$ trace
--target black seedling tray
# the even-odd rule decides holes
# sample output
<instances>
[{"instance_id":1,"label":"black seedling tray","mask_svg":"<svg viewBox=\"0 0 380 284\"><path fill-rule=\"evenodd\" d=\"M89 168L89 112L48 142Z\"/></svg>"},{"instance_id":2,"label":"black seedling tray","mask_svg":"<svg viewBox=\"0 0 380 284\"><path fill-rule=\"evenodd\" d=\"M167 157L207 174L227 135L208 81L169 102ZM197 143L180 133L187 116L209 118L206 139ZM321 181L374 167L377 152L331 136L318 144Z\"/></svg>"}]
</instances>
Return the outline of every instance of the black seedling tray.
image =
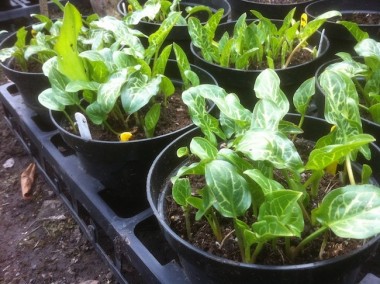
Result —
<instances>
[{"instance_id":1,"label":"black seedling tray","mask_svg":"<svg viewBox=\"0 0 380 284\"><path fill-rule=\"evenodd\" d=\"M7 123L30 156L33 158L39 169L55 192L61 199L88 239L93 245L101 257L108 265L120 283L184 283L188 282L173 252L164 239L159 229L158 224L149 208L138 211L123 206L123 199L115 196L94 178L88 175L83 169L76 155L64 142L55 128L51 125L45 122L37 115L26 107L14 84L10 83L0 86L0 100L3 106Z\"/></svg>"},{"instance_id":2,"label":"black seedling tray","mask_svg":"<svg viewBox=\"0 0 380 284\"><path fill-rule=\"evenodd\" d=\"M0 101L3 106L5 114L4 118L18 139L36 163L39 170L65 205L82 230L84 234L93 245L100 256L108 265L120 283L190 283L180 265L175 254L164 239L156 220L149 208L139 210L123 207L123 198L116 197L96 179L85 172L73 150L68 147L61 138L57 130L50 124L45 122L25 105L13 82L0 86ZM373 262L363 265L363 275L372 276L361 282L363 284L380 284L379 264Z\"/></svg>"}]
</instances>

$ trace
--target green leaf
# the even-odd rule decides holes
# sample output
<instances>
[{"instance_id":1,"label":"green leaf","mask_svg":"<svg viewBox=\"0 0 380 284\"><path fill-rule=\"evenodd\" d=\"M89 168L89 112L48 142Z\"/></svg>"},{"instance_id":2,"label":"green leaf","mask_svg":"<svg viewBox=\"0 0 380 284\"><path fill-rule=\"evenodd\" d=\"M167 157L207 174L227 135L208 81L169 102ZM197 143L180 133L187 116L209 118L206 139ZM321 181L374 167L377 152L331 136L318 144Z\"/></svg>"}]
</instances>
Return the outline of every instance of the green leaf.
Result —
<instances>
[{"instance_id":1,"label":"green leaf","mask_svg":"<svg viewBox=\"0 0 380 284\"><path fill-rule=\"evenodd\" d=\"M216 135L223 139L225 138L223 131L219 128L219 124L218 120L207 112L205 99L202 95L206 92L210 93L215 92L215 93L220 92L223 94L224 90L214 85L200 85L195 87L192 87L182 93L182 99L184 103L188 106L189 112L193 122L196 126L200 127L202 131L205 135L208 140L215 145L217 144Z\"/></svg>"},{"instance_id":2,"label":"green leaf","mask_svg":"<svg viewBox=\"0 0 380 284\"><path fill-rule=\"evenodd\" d=\"M101 125L107 118L107 111L105 111L101 104L100 104L96 101L92 103L86 108L86 115L90 118L91 122L95 124L96 125Z\"/></svg>"},{"instance_id":3,"label":"green leaf","mask_svg":"<svg viewBox=\"0 0 380 284\"><path fill-rule=\"evenodd\" d=\"M45 56L46 58L50 58L54 56L55 54L54 50L53 50L46 46L35 45L31 45L27 47L24 54L24 58L27 60L29 60L32 56L36 55Z\"/></svg>"},{"instance_id":4,"label":"green leaf","mask_svg":"<svg viewBox=\"0 0 380 284\"><path fill-rule=\"evenodd\" d=\"M158 52L170 32L179 19L181 15L180 12L174 12L176 13L171 13L161 24L159 29L155 32L150 35L148 39L149 44L149 48L146 51L146 56L149 58Z\"/></svg>"},{"instance_id":5,"label":"green leaf","mask_svg":"<svg viewBox=\"0 0 380 284\"><path fill-rule=\"evenodd\" d=\"M281 111L275 102L266 99L262 99L257 102L254 107L250 129L260 128L276 131L277 130L280 122L283 118Z\"/></svg>"},{"instance_id":6,"label":"green leaf","mask_svg":"<svg viewBox=\"0 0 380 284\"><path fill-rule=\"evenodd\" d=\"M153 3L145 4L142 8L139 3L137 7L133 6L136 10L132 12L134 13L129 13L125 20L128 24L133 25L137 25L142 19L147 18L152 21L154 20L156 16L159 12L161 7L160 3L156 2L158 3ZM139 1L135 1L136 4Z\"/></svg>"},{"instance_id":7,"label":"green leaf","mask_svg":"<svg viewBox=\"0 0 380 284\"><path fill-rule=\"evenodd\" d=\"M361 171L361 182L362 184L366 184L370 183L370 179L372 176L372 169L369 165L365 164L364 164Z\"/></svg>"},{"instance_id":8,"label":"green leaf","mask_svg":"<svg viewBox=\"0 0 380 284\"><path fill-rule=\"evenodd\" d=\"M371 105L368 110L370 113L373 121L379 124L380 124L380 103L376 103L378 104Z\"/></svg>"},{"instance_id":9,"label":"green leaf","mask_svg":"<svg viewBox=\"0 0 380 284\"><path fill-rule=\"evenodd\" d=\"M146 135L148 137L153 137L155 129L160 117L161 109L161 105L160 103L156 103L152 105L152 106L149 110L145 115L144 119L144 123Z\"/></svg>"},{"instance_id":10,"label":"green leaf","mask_svg":"<svg viewBox=\"0 0 380 284\"><path fill-rule=\"evenodd\" d=\"M182 179L177 179L173 185L172 192L173 199L177 202L176 203L182 206L186 206L187 204L187 198L191 196L191 188L189 179L185 178L180 178Z\"/></svg>"},{"instance_id":11,"label":"green leaf","mask_svg":"<svg viewBox=\"0 0 380 284\"><path fill-rule=\"evenodd\" d=\"M190 145L190 149L191 153L195 155L201 159L201 160L208 159L213 159L217 156L218 150L214 145L210 143L207 139L199 137L194 137L191 142Z\"/></svg>"},{"instance_id":12,"label":"green leaf","mask_svg":"<svg viewBox=\"0 0 380 284\"><path fill-rule=\"evenodd\" d=\"M303 163L294 145L283 133L276 131L272 131L264 129L252 129L247 131L236 146L236 150L240 151L250 159L254 161L268 161L272 163L275 168L282 169L291 169L297 172L301 171L303 168Z\"/></svg>"},{"instance_id":13,"label":"green leaf","mask_svg":"<svg viewBox=\"0 0 380 284\"><path fill-rule=\"evenodd\" d=\"M264 194L268 194L276 190L284 189L284 188L281 184L274 180L269 178L260 171L261 170L255 169L250 169L243 172L259 185L262 190Z\"/></svg>"},{"instance_id":14,"label":"green leaf","mask_svg":"<svg viewBox=\"0 0 380 284\"><path fill-rule=\"evenodd\" d=\"M198 163L194 163L188 166L184 166L179 169L176 176L177 177L194 174L192 175L204 175L205 171L205 167L208 162L206 162L202 161Z\"/></svg>"},{"instance_id":15,"label":"green leaf","mask_svg":"<svg viewBox=\"0 0 380 284\"><path fill-rule=\"evenodd\" d=\"M225 148L221 148L217 154L217 159L223 160L227 161L236 167L238 171L242 173L247 170L252 168L252 164L245 159L244 157L240 157L236 152L231 149Z\"/></svg>"},{"instance_id":16,"label":"green leaf","mask_svg":"<svg viewBox=\"0 0 380 284\"><path fill-rule=\"evenodd\" d=\"M77 92L83 90L91 90L95 91L98 90L100 84L96 82L80 81L70 81L66 86L65 91L70 92Z\"/></svg>"},{"instance_id":17,"label":"green leaf","mask_svg":"<svg viewBox=\"0 0 380 284\"><path fill-rule=\"evenodd\" d=\"M177 151L177 157L181 158L182 157L188 156L189 154L189 148L185 146L186 147L180 147Z\"/></svg>"},{"instance_id":18,"label":"green leaf","mask_svg":"<svg viewBox=\"0 0 380 284\"><path fill-rule=\"evenodd\" d=\"M330 70L326 70L320 75L319 82L325 94L325 119L331 124L336 124L343 123L344 120L350 119L357 122L360 127L361 121L358 107L359 101L358 95L354 84L348 76L342 73ZM358 129L359 133L363 131Z\"/></svg>"},{"instance_id":19,"label":"green leaf","mask_svg":"<svg viewBox=\"0 0 380 284\"><path fill-rule=\"evenodd\" d=\"M217 48L212 44L213 35L213 31L207 29L207 27L203 27L199 19L194 17L190 17L188 21L188 31L194 45L195 46L201 49L202 55L205 60L211 62L215 56L214 55ZM213 26L214 25L210 25L210 27Z\"/></svg>"},{"instance_id":20,"label":"green leaf","mask_svg":"<svg viewBox=\"0 0 380 284\"><path fill-rule=\"evenodd\" d=\"M185 76L185 71L191 70L190 64L186 55L182 48L177 44L173 42L173 46L176 57L177 64L180 72L181 77L185 87L185 89L188 89L190 87L190 83L186 75Z\"/></svg>"},{"instance_id":21,"label":"green leaf","mask_svg":"<svg viewBox=\"0 0 380 284\"><path fill-rule=\"evenodd\" d=\"M368 33L360 29L359 25L357 23L349 21L339 21L336 23L343 25L351 34L355 39L358 42L362 41L364 39L369 38L369 37Z\"/></svg>"},{"instance_id":22,"label":"green leaf","mask_svg":"<svg viewBox=\"0 0 380 284\"><path fill-rule=\"evenodd\" d=\"M147 78L141 77L131 77L123 86L121 90L121 96L122 104L124 111L128 114L134 113L139 110L147 104L151 98L159 93L161 81L161 77L157 77L147 81Z\"/></svg>"},{"instance_id":23,"label":"green leaf","mask_svg":"<svg viewBox=\"0 0 380 284\"><path fill-rule=\"evenodd\" d=\"M61 103L57 100L57 92L60 92L57 90L54 91L52 88L48 88L41 93L39 94L38 99L39 103L48 109L50 109L56 111L62 111L65 109L65 105Z\"/></svg>"},{"instance_id":24,"label":"green leaf","mask_svg":"<svg viewBox=\"0 0 380 284\"><path fill-rule=\"evenodd\" d=\"M348 155L352 152L369 143L370 143L376 140L371 135L367 134L359 134L352 137L351 136L349 141L344 144L328 145L321 148L315 149L310 153L308 161L305 168L309 170L322 170L326 167L334 162L338 162L342 158L346 157Z\"/></svg>"},{"instance_id":25,"label":"green leaf","mask_svg":"<svg viewBox=\"0 0 380 284\"><path fill-rule=\"evenodd\" d=\"M328 227L338 236L344 238L366 239L380 233L380 189L376 186L366 184L368 185L351 185L336 189L333 190L326 195L318 208L312 211L312 218L323 225Z\"/></svg>"},{"instance_id":26,"label":"green leaf","mask_svg":"<svg viewBox=\"0 0 380 284\"><path fill-rule=\"evenodd\" d=\"M280 80L278 76L273 69L266 69L260 73L255 82L254 89L257 99L265 99L270 100L277 105L280 112L281 116L285 116L289 110L289 102L287 98L280 88Z\"/></svg>"},{"instance_id":27,"label":"green leaf","mask_svg":"<svg viewBox=\"0 0 380 284\"><path fill-rule=\"evenodd\" d=\"M160 55L155 62L153 68L152 72L153 76L161 74L165 74L165 71L168 60L172 49L172 45L167 45L160 54Z\"/></svg>"},{"instance_id":28,"label":"green leaf","mask_svg":"<svg viewBox=\"0 0 380 284\"><path fill-rule=\"evenodd\" d=\"M84 67L83 63L78 54L77 42L78 38L82 25L82 19L81 15L74 5L73 5L68 2L65 7L63 22L60 32L60 34L54 47L54 48L58 55L58 65L59 71L72 80L76 80L87 81L88 79Z\"/></svg>"},{"instance_id":29,"label":"green leaf","mask_svg":"<svg viewBox=\"0 0 380 284\"><path fill-rule=\"evenodd\" d=\"M121 94L121 89L125 84L127 80L125 76L122 76L126 73L122 72L119 72L121 73L117 73L110 77L110 79L105 83L100 85L98 90L97 101L104 111L108 113L113 109L116 102L120 96Z\"/></svg>"},{"instance_id":30,"label":"green leaf","mask_svg":"<svg viewBox=\"0 0 380 284\"><path fill-rule=\"evenodd\" d=\"M281 233L285 233L285 236L295 236L299 237L304 228L304 224L301 207L298 205L298 201L301 197L303 193L295 191L281 189L279 190L273 191L265 195L265 202L261 205L259 210L258 221L266 221L267 225L271 224L275 228L279 227ZM259 231L260 235L271 234L274 232L270 230L270 226L264 226L265 229L270 231L264 233ZM256 223L251 227L256 229ZM286 231L283 229L286 228Z\"/></svg>"},{"instance_id":31,"label":"green leaf","mask_svg":"<svg viewBox=\"0 0 380 284\"><path fill-rule=\"evenodd\" d=\"M354 47L355 50L358 55L364 57L375 57L379 58L380 56L380 42L375 41L374 39L369 38L361 41Z\"/></svg>"},{"instance_id":32,"label":"green leaf","mask_svg":"<svg viewBox=\"0 0 380 284\"><path fill-rule=\"evenodd\" d=\"M298 88L294 94L293 98L293 102L296 109L301 115L305 115L308 109L311 99L315 93L315 77L312 77L303 82L299 88Z\"/></svg>"},{"instance_id":33,"label":"green leaf","mask_svg":"<svg viewBox=\"0 0 380 284\"><path fill-rule=\"evenodd\" d=\"M235 218L244 214L251 204L251 197L248 184L244 177L238 174L234 166L229 163L224 161L215 160L206 165L205 174L206 182L210 190L215 197L216 202L212 205L220 212L221 216Z\"/></svg>"}]
</instances>

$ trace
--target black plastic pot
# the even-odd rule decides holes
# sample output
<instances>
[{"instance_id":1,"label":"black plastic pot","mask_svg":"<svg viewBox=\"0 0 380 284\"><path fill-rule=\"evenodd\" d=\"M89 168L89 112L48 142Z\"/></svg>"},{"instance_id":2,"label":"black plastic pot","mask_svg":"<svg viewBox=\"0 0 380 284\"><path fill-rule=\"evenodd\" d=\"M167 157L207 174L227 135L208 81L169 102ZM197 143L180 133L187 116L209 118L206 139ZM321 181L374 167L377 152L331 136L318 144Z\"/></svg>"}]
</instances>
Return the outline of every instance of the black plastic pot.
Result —
<instances>
[{"instance_id":1,"label":"black plastic pot","mask_svg":"<svg viewBox=\"0 0 380 284\"><path fill-rule=\"evenodd\" d=\"M49 79L41 72L40 73L26 72L19 71L13 68L13 62L11 57L10 59L4 62L5 63L0 62L0 65L8 79L14 82L21 95L24 100L25 104L32 109L45 120L50 123L50 120L48 110L41 105L38 100L38 95L44 90L50 87ZM13 46L16 41L16 33L14 33L4 39L0 44L0 49ZM28 33L30 30L28 28Z\"/></svg>"},{"instance_id":2,"label":"black plastic pot","mask_svg":"<svg viewBox=\"0 0 380 284\"><path fill-rule=\"evenodd\" d=\"M204 60L200 53L200 49L191 44L191 49L194 59L194 64L208 71L214 76L220 86L226 89L226 91L236 93L238 96L242 104L247 108L251 109L256 102L256 98L254 94L253 88L256 78L264 70L240 70L221 66ZM281 81L281 88L291 101L295 90L299 87L299 85L307 79L313 76L318 67L324 62L329 46L329 39L324 35L321 47L318 57L309 62L294 66L290 66L284 69L277 69L275 70ZM218 26L216 33L216 39L219 39L226 31L231 33L236 22L232 20L231 22L223 23ZM313 46L318 46L321 38L321 33L317 32L308 41L309 44Z\"/></svg>"},{"instance_id":3,"label":"black plastic pot","mask_svg":"<svg viewBox=\"0 0 380 284\"><path fill-rule=\"evenodd\" d=\"M254 16L248 11L253 10L258 11L266 17L272 19L284 19L288 12L294 8L296 8L295 14L295 18L299 18L304 11L305 7L309 4L315 0L299 0L297 4L295 0L294 3L282 4L272 3L263 3L255 2L255 0L229 0L232 8L232 19L234 20L238 19L241 14L246 13L251 17Z\"/></svg>"},{"instance_id":4,"label":"black plastic pot","mask_svg":"<svg viewBox=\"0 0 380 284\"><path fill-rule=\"evenodd\" d=\"M147 186L148 200L155 216L159 223L165 237L172 247L177 253L187 276L192 283L249 283L253 282L257 283L290 284L318 284L322 283L337 284L355 284L360 271L360 267L370 256L378 244L380 236L369 241L362 247L346 255L327 260L304 264L279 266L273 266L254 264L246 264L232 261L213 255L193 246L179 236L171 229L164 210L166 201L165 197L170 193L170 178L186 160L176 157L176 151L179 147L188 146L192 138L200 134L200 129L194 129L181 136L166 147L154 161L148 175ZM312 117L306 117L304 126L305 132L303 137L314 141L319 137L318 133L328 133L330 126L323 120ZM371 147L373 158L369 163L375 169L379 169L380 163L380 149L372 143ZM297 123L300 118L296 115L288 115L287 119ZM374 170L375 179L380 180L380 171Z\"/></svg>"},{"instance_id":5,"label":"black plastic pot","mask_svg":"<svg viewBox=\"0 0 380 284\"><path fill-rule=\"evenodd\" d=\"M364 13L380 15L380 6L378 0L367 0L363 1L351 0L338 1L324 0L316 1L306 6L305 11L309 18L313 19L323 13L332 10L337 10L344 14L348 15L354 13ZM336 20L327 20L323 27L331 44L331 48L330 50L332 55L340 51L343 51L353 53L353 48L356 43L355 39L345 27L337 23ZM376 24L359 24L360 28L368 33L371 38L378 40L380 40L380 23Z\"/></svg>"},{"instance_id":6,"label":"black plastic pot","mask_svg":"<svg viewBox=\"0 0 380 284\"><path fill-rule=\"evenodd\" d=\"M191 56L190 45L191 39L188 30L187 25L178 25L173 27L173 28L167 37L166 41L163 46L170 44L174 42L181 46L181 47L185 52L188 56L191 62ZM230 16L231 12L231 6L227 0L186 0L181 2L181 7L184 7L202 5L208 6L214 11L215 11L223 7L224 11L224 15L221 20L221 22L226 22ZM144 21L142 21L135 27L147 36L155 32L159 29L161 25L160 23L156 23ZM121 15L125 15L125 14L122 8L122 4L125 3L126 8L128 5L128 1L122 0L117 4L117 9ZM139 2L142 4L147 2L143 0Z\"/></svg>"},{"instance_id":7,"label":"black plastic pot","mask_svg":"<svg viewBox=\"0 0 380 284\"><path fill-rule=\"evenodd\" d=\"M316 81L316 92L314 98L315 104L317 108L317 116L322 118L324 117L325 103L325 97L324 92L321 87L318 79ZM374 122L365 118L361 119L364 132L373 135L376 139L376 144L380 146L380 124ZM315 74L317 79L322 73L329 65L342 61L341 59L335 59L327 62L320 66L317 70ZM355 61L364 62L363 57L353 57Z\"/></svg>"},{"instance_id":8,"label":"black plastic pot","mask_svg":"<svg viewBox=\"0 0 380 284\"><path fill-rule=\"evenodd\" d=\"M131 201L124 205L142 209L147 207L146 195L144 191L147 173L153 160L164 147L181 134L195 127L193 124L171 133L151 138L125 142L92 140L86 140L65 130L60 124L64 119L62 112L51 112L51 117L66 144L75 150L79 158L84 169L91 175L97 179L115 196L127 197ZM198 74L201 83L217 84L215 80L210 74L198 67L192 65L192 70ZM165 74L173 80L180 81L180 76L176 61L169 61L166 70Z\"/></svg>"}]
</instances>

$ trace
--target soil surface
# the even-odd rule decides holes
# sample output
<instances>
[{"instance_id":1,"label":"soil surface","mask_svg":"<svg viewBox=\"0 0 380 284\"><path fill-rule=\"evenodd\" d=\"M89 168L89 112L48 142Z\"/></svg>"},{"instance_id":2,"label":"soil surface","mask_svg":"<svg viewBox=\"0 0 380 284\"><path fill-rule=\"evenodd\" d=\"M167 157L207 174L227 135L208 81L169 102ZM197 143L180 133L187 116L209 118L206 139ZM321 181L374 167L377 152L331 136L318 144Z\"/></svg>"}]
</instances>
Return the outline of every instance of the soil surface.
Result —
<instances>
[{"instance_id":1,"label":"soil surface","mask_svg":"<svg viewBox=\"0 0 380 284\"><path fill-rule=\"evenodd\" d=\"M0 126L1 132L0 155L0 230L2 235L0 245L0 283L55 283L59 284L72 283L92 284L101 283L116 283L112 273L91 245L82 234L78 226L40 174L36 171L35 180L32 187L33 192L30 200L23 200L21 192L20 175L32 161L8 127L3 117L4 113L1 105L0 110ZM0 72L0 84L4 84L8 80Z\"/></svg>"},{"instance_id":2,"label":"soil surface","mask_svg":"<svg viewBox=\"0 0 380 284\"><path fill-rule=\"evenodd\" d=\"M360 25L380 25L380 13L364 13L356 12L354 13L343 13L342 15L342 19L346 21L351 21L356 23Z\"/></svg>"}]
</instances>

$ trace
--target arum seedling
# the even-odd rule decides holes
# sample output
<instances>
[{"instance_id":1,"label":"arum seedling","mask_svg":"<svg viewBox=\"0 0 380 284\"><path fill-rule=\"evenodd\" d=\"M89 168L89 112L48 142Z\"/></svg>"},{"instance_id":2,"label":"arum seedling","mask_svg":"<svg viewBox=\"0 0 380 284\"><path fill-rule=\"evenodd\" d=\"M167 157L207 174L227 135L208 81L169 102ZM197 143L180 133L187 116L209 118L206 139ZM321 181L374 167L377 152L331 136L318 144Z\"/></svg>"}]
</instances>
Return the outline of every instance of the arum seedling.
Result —
<instances>
[{"instance_id":1,"label":"arum seedling","mask_svg":"<svg viewBox=\"0 0 380 284\"><path fill-rule=\"evenodd\" d=\"M155 129L160 117L161 109L167 105L170 97L175 93L176 88L173 82L164 73L172 48L176 56L177 63L185 88L199 84L199 80L196 74L191 71L189 61L181 48L175 44L162 47L167 36L180 17L179 13L173 13L165 20L157 31L148 37L149 46L145 49L140 41L141 33L129 27L125 21L108 16L92 21L88 27L84 30L82 17L74 5L67 3L65 7L65 12L60 34L54 48L57 55L43 65L44 74L49 78L52 87L40 93L39 98L40 103L51 110L62 111L74 129L76 129L69 112L74 109L86 116L88 123L102 126L124 142L130 139L135 127L140 127L144 130L146 138L154 136ZM87 49L81 51L78 45L82 42L86 43ZM113 125L108 121L114 121Z\"/></svg>"},{"instance_id":2,"label":"arum seedling","mask_svg":"<svg viewBox=\"0 0 380 284\"><path fill-rule=\"evenodd\" d=\"M202 25L198 18L190 17L188 21L189 31L193 44L200 49L201 55L205 60L219 65L223 67L227 67L246 70L247 69L264 69L267 67L274 69L279 61L281 68L287 68L297 52L302 49L309 50L313 58L318 54L317 50L318 46L312 47L308 46L308 41L313 34L315 34L327 19L341 14L337 11L326 12L310 22L306 22L301 26L301 22L293 19L295 9L292 9L287 15L279 26L258 12L253 10L251 11L257 19L250 22L246 21L247 13L241 15L234 25L233 31L224 33L220 38L216 38L216 34L217 28L223 15L221 12L214 13L206 23Z\"/></svg>"},{"instance_id":3,"label":"arum seedling","mask_svg":"<svg viewBox=\"0 0 380 284\"><path fill-rule=\"evenodd\" d=\"M165 0L150 0L146 1L142 6L138 0L128 0L128 9L126 9L124 1L122 4L126 21L130 24L134 25L138 24L142 20L150 22L160 23L164 21L167 17L174 13L180 12L181 15L176 25L187 25L187 18L198 13L205 13L210 17L213 13L210 7L203 5L189 6L185 8L181 7L181 0L175 0L171 1Z\"/></svg>"},{"instance_id":4,"label":"arum seedling","mask_svg":"<svg viewBox=\"0 0 380 284\"><path fill-rule=\"evenodd\" d=\"M173 199L184 211L188 235L187 239L191 240L191 224L205 217L213 231L218 242L224 239L220 225L222 219L228 219L232 222L239 247L242 261L248 263L255 263L267 244L284 253L291 259L295 260L304 247L330 231L341 238L366 239L380 233L380 187L367 183L372 170L366 165L362 167L362 181L355 180L351 166L359 154L370 160L369 144L375 139L362 131L357 106L339 96L335 102L327 100L331 107L326 107L325 118L333 126L331 131L327 133L317 141L306 162L302 160L293 142L294 137L302 133L303 120L309 103L315 91L315 78L308 79L300 86L294 97L294 104L301 117L298 126L284 119L289 109L289 102L280 88L280 81L276 73L270 69L265 69L257 78L254 88L258 101L252 111L243 107L235 94L229 93L215 85L201 85L190 88L183 93L183 100L188 106L194 122L202 131L205 137L194 137L189 146L178 149L178 156L190 155L192 161L180 167L176 175L171 178ZM342 181L342 185L330 190L322 200L315 201L321 190L320 183L327 167L335 163L341 165L344 177L350 177ZM205 104L206 99L215 103L220 112L218 119L206 111ZM204 186L196 189L192 183L192 176L204 178ZM195 221L190 218L190 210L195 210ZM311 205L317 201L316 208Z\"/></svg>"}]
</instances>

